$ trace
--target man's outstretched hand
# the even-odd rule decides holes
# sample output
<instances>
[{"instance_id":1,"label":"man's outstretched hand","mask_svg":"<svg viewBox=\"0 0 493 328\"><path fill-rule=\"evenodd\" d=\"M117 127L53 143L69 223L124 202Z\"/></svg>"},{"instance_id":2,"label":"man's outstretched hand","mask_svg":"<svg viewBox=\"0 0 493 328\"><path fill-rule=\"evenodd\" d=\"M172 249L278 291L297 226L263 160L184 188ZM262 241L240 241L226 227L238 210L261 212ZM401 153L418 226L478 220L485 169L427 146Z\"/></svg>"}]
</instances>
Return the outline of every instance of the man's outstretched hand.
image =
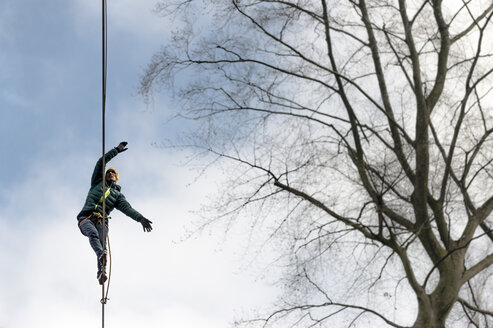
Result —
<instances>
[{"instance_id":1,"label":"man's outstretched hand","mask_svg":"<svg viewBox=\"0 0 493 328\"><path fill-rule=\"evenodd\" d=\"M148 232L152 231L152 225L151 227L152 221L149 220L143 217L141 217L139 221L142 224L144 232Z\"/></svg>"},{"instance_id":2,"label":"man's outstretched hand","mask_svg":"<svg viewBox=\"0 0 493 328\"><path fill-rule=\"evenodd\" d=\"M119 153L125 151L129 149L125 147L128 143L124 141L120 143L116 148L117 149Z\"/></svg>"}]
</instances>

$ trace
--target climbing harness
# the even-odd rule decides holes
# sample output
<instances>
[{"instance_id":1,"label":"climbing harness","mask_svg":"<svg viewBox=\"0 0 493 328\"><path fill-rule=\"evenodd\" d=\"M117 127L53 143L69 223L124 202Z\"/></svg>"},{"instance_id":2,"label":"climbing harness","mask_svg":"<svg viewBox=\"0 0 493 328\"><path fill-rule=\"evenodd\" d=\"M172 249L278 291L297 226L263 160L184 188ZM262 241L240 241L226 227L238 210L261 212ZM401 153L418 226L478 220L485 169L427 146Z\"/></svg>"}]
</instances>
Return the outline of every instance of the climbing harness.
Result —
<instances>
[{"instance_id":1,"label":"climbing harness","mask_svg":"<svg viewBox=\"0 0 493 328\"><path fill-rule=\"evenodd\" d=\"M85 220L91 219L91 217L92 217L94 213L90 215L81 220L78 224L79 228Z\"/></svg>"},{"instance_id":2,"label":"climbing harness","mask_svg":"<svg viewBox=\"0 0 493 328\"><path fill-rule=\"evenodd\" d=\"M94 209L97 209L97 206L101 203L103 203L103 197L105 201L106 199L109 195L111 191L111 187L107 189L104 193L104 198L102 195L99 201L95 206ZM103 179L103 183L104 185L104 181ZM105 188L103 185L103 189Z\"/></svg>"},{"instance_id":3,"label":"climbing harness","mask_svg":"<svg viewBox=\"0 0 493 328\"><path fill-rule=\"evenodd\" d=\"M110 218L112 217L104 216L100 213L98 212L93 212L92 216L96 217L98 219L97 222L98 223L100 223L104 217L104 219L106 226L108 223L108 219L112 219Z\"/></svg>"}]
</instances>

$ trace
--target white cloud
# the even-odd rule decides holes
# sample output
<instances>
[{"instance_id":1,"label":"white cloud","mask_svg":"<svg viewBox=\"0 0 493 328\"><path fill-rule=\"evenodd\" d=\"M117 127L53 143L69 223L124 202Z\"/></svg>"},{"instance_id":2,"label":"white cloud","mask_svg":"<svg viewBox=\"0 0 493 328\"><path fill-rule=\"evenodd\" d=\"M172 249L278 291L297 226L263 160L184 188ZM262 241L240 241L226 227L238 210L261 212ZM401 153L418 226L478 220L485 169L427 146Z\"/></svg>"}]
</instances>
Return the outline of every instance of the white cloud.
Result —
<instances>
[{"instance_id":1,"label":"white cloud","mask_svg":"<svg viewBox=\"0 0 493 328\"><path fill-rule=\"evenodd\" d=\"M157 0L143 0L139 1L125 0L115 2L108 1L107 6L107 15L108 33L119 32L126 33L146 39L165 34L170 27L171 22L160 17L154 13L153 9ZM99 31L101 27L102 7L101 2L80 0L74 2L74 8L77 18L77 22L81 33L88 28L93 31L95 29Z\"/></svg>"},{"instance_id":2,"label":"white cloud","mask_svg":"<svg viewBox=\"0 0 493 328\"><path fill-rule=\"evenodd\" d=\"M2 98L2 102L4 102L6 106L1 110L7 110L15 108L17 109L24 108L28 108L32 106L33 104L31 100L18 94L16 90L14 90L2 89L0 97Z\"/></svg>"}]
</instances>

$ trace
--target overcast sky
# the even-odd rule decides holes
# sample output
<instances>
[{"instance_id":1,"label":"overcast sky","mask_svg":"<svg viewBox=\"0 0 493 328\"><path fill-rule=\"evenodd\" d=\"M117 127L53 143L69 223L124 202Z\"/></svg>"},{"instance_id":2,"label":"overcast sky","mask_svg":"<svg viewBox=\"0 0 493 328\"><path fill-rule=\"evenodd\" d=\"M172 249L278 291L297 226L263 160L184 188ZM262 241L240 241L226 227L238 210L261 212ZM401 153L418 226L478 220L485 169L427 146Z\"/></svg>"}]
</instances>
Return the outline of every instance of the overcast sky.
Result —
<instances>
[{"instance_id":1,"label":"overcast sky","mask_svg":"<svg viewBox=\"0 0 493 328\"><path fill-rule=\"evenodd\" d=\"M101 289L96 280L96 258L87 240L78 230L76 216L82 206L90 184L90 178L95 162L101 154L101 2L90 0L0 0L0 264L0 328L65 327L98 327L101 319ZM134 207L155 224L151 234L144 233L139 224L115 210L112 214L110 236L113 264L109 301L106 307L106 327L124 327L223 328L246 311L273 299L275 291L241 260L241 252L233 238L224 242L220 233L180 242L196 216L192 214L214 189L214 171L195 182L196 173L182 165L184 154L162 149L152 144L175 136L182 128L174 121L169 122L170 110L164 95L155 97L152 105L146 105L137 94L139 77L152 55L163 46L169 31L168 21L151 12L157 0L120 0L108 2L108 60L106 150L124 140L129 142L128 151L116 157L110 164L118 170L123 193Z\"/></svg>"}]
</instances>

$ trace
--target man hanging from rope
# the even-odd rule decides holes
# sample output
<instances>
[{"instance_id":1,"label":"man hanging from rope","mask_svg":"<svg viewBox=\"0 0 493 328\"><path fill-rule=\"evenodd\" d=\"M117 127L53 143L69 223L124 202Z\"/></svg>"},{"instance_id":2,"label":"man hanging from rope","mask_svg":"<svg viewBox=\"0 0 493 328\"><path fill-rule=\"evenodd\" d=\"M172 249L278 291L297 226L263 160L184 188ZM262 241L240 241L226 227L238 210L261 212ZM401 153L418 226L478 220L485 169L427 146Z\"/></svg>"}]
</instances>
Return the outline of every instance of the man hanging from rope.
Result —
<instances>
[{"instance_id":1,"label":"man hanging from rope","mask_svg":"<svg viewBox=\"0 0 493 328\"><path fill-rule=\"evenodd\" d=\"M81 211L77 216L78 224L82 234L88 237L90 244L97 256L98 262L98 270L97 277L101 286L107 279L104 268L106 264L106 252L103 251L106 241L103 236L103 223L104 221L104 237L108 233L107 219L103 219L102 171L103 167L103 157L97 161L91 179L91 186L84 205ZM144 232L149 232L152 230L151 221L147 219L132 207L121 192L121 187L117 183L119 176L115 169L109 167L105 174L105 214L107 215L115 208L119 210L136 221L142 224ZM118 154L129 149L126 148L127 142L121 142L118 146L112 149L105 154L105 162L107 163Z\"/></svg>"}]
</instances>

